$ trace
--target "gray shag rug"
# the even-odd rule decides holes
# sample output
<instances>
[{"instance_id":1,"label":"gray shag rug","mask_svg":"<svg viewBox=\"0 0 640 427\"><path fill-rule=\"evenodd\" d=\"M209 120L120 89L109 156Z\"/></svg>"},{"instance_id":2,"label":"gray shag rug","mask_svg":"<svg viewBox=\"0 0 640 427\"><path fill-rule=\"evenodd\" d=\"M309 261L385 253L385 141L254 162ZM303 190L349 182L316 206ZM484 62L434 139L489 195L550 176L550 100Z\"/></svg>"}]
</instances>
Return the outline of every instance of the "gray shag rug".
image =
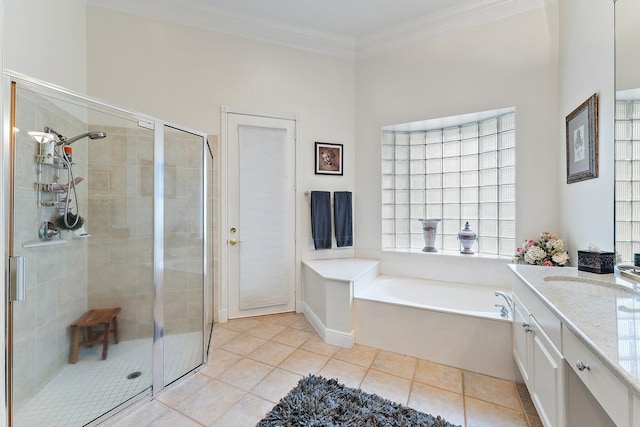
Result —
<instances>
[{"instance_id":1,"label":"gray shag rug","mask_svg":"<svg viewBox=\"0 0 640 427\"><path fill-rule=\"evenodd\" d=\"M455 427L439 416L433 416L396 403L374 394L369 394L357 389L347 387L333 379L328 379L318 376L311 375L300 380L297 386L293 389L258 423L256 427L285 427L302 426L306 427L335 426L367 426L430 427Z\"/></svg>"}]
</instances>

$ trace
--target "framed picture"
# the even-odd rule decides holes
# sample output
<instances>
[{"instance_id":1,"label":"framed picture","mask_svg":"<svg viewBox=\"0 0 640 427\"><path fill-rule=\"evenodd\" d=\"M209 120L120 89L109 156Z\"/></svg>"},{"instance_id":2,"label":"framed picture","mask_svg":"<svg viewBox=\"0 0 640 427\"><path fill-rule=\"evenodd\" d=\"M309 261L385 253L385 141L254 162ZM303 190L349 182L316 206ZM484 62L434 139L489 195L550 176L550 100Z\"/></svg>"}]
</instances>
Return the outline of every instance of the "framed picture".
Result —
<instances>
[{"instance_id":1,"label":"framed picture","mask_svg":"<svg viewBox=\"0 0 640 427\"><path fill-rule=\"evenodd\" d=\"M566 148L567 182L568 184L598 177L598 101L597 94L594 94L566 117Z\"/></svg>"},{"instance_id":2,"label":"framed picture","mask_svg":"<svg viewBox=\"0 0 640 427\"><path fill-rule=\"evenodd\" d=\"M343 175L343 144L333 144L331 143L315 142L315 174L338 175Z\"/></svg>"}]
</instances>

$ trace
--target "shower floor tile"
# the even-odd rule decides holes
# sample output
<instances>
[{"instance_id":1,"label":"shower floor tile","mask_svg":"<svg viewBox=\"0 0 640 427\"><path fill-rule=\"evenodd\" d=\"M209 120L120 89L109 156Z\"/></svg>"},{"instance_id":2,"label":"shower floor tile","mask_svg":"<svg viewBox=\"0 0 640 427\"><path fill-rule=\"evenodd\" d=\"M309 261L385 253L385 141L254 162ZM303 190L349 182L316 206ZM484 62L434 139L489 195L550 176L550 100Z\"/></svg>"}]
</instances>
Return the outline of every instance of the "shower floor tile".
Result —
<instances>
[{"instance_id":1,"label":"shower floor tile","mask_svg":"<svg viewBox=\"0 0 640 427\"><path fill-rule=\"evenodd\" d=\"M58 374L15 414L14 423L15 427L40 426L81 426L100 416L121 403L149 388L152 381L152 340L148 339L128 341L110 345L107 360L101 360L102 346L85 347L81 348L78 363L65 365ZM197 332L169 336L165 337L165 378L169 383L200 364L202 357L202 334ZM128 380L127 375L140 371L140 376Z\"/></svg>"}]
</instances>

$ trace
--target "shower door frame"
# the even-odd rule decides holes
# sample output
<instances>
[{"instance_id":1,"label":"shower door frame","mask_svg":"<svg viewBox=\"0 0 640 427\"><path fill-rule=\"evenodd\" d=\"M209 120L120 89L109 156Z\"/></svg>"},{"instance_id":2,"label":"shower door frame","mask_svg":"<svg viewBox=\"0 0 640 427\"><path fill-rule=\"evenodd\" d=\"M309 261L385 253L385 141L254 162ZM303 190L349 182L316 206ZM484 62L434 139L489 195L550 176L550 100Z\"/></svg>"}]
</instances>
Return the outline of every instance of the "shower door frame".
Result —
<instances>
[{"instance_id":1,"label":"shower door frame","mask_svg":"<svg viewBox=\"0 0 640 427\"><path fill-rule=\"evenodd\" d=\"M0 410L0 426L3 421L12 426L12 345L11 338L13 324L11 302L8 297L9 284L7 270L9 257L13 251L12 235L13 217L12 193L13 189L13 123L13 92L11 88L14 83L37 93L70 102L79 102L98 111L153 126L154 135L153 194L153 314L152 387L124 401L86 425L97 425L134 404L154 397L165 388L164 369L164 201L164 131L167 126L202 138L202 231L202 292L203 298L201 331L202 335L202 363L171 383L193 375L207 365L208 325L213 309L212 302L205 298L212 276L207 263L209 242L207 230L207 215L213 215L207 203L213 184L207 177L209 163L213 161L213 156L206 133L140 113L125 109L13 71L5 70L3 74L0 111L2 115L2 147L0 151L0 162L2 169L0 180L2 199L0 209L0 240L3 246L3 258L2 263L5 277L3 281L4 301L0 307L0 326L4 328L4 350L0 358L0 362L4 362L4 388L0 395L4 397L4 404Z\"/></svg>"}]
</instances>

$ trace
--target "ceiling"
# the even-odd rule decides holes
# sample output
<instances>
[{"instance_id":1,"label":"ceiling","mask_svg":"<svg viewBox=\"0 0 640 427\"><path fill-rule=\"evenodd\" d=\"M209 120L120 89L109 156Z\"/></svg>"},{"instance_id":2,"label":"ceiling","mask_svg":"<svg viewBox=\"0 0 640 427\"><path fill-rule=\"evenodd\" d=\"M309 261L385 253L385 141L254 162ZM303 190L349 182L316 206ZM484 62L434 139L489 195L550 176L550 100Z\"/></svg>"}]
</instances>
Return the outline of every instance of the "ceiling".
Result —
<instances>
[{"instance_id":1,"label":"ceiling","mask_svg":"<svg viewBox=\"0 0 640 427\"><path fill-rule=\"evenodd\" d=\"M366 56L402 46L436 34L483 23L543 6L558 0L108 0L87 0L88 4L132 14L241 36L337 56L354 58Z\"/></svg>"}]
</instances>

